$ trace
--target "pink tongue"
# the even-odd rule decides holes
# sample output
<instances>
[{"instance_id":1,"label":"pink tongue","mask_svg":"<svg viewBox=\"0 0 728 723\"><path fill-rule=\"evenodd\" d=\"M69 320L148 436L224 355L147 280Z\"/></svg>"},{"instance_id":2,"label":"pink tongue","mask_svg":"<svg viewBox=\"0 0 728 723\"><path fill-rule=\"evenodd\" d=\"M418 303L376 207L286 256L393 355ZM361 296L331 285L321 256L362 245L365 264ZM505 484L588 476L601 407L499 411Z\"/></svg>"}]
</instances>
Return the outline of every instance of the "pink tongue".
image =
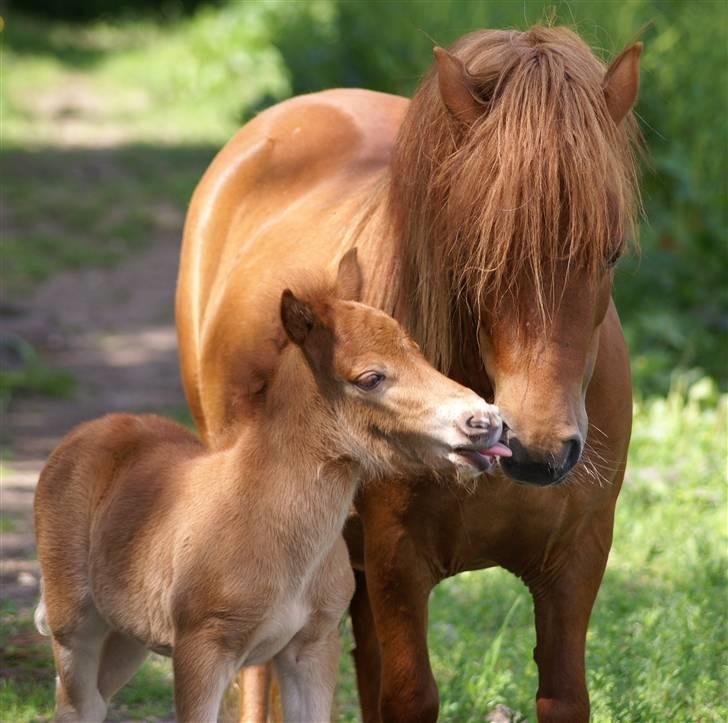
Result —
<instances>
[{"instance_id":1,"label":"pink tongue","mask_svg":"<svg viewBox=\"0 0 728 723\"><path fill-rule=\"evenodd\" d=\"M512 457L512 451L505 445L499 442L489 448L484 450L480 450L481 455L489 456Z\"/></svg>"}]
</instances>

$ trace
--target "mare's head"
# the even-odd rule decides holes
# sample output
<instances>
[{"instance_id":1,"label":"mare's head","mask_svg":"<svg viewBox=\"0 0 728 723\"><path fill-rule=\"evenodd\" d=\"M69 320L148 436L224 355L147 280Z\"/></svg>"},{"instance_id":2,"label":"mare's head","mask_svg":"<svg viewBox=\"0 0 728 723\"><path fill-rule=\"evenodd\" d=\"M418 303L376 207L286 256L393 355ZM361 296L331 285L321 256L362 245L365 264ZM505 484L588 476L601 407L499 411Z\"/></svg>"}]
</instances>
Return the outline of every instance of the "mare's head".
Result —
<instances>
[{"instance_id":1,"label":"mare's head","mask_svg":"<svg viewBox=\"0 0 728 723\"><path fill-rule=\"evenodd\" d=\"M353 460L363 468L368 478L382 473L410 472L427 468L444 471L458 471L462 476L469 477L489 469L495 457L509 452L499 441L503 426L497 410L473 392L442 375L432 367L396 321L382 312L358 302L361 289L361 274L354 248L344 256L340 264L335 289L297 297L291 290L284 291L281 300L281 320L288 339L301 350L299 361L308 368L307 375L315 381L315 394L309 405L307 422L312 441L319 445L323 441L332 457Z\"/></svg>"},{"instance_id":2,"label":"mare's head","mask_svg":"<svg viewBox=\"0 0 728 723\"><path fill-rule=\"evenodd\" d=\"M586 393L596 361L602 323L617 323L610 305L613 267L633 231L637 200L632 149L637 132L630 110L637 96L640 45L631 46L605 67L578 36L565 28L535 27L527 31L481 31L463 37L447 51L435 48L435 64L415 95L396 144L392 167L392 209L400 225L406 326L421 345L427 357L445 371L459 372L482 394L492 393L503 415L512 456L501 464L511 478L543 486L560 482L580 459L587 435Z\"/></svg>"}]
</instances>

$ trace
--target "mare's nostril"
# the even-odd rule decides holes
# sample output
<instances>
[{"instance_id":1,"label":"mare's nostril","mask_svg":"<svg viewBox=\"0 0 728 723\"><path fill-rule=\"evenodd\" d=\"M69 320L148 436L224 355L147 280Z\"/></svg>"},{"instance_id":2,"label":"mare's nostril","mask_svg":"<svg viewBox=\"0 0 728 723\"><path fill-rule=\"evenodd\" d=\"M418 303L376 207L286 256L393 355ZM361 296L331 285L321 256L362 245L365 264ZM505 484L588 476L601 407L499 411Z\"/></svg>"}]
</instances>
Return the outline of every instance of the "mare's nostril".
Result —
<instances>
[{"instance_id":1,"label":"mare's nostril","mask_svg":"<svg viewBox=\"0 0 728 723\"><path fill-rule=\"evenodd\" d=\"M580 459L582 451L582 445L580 437L572 437L565 441L564 446L564 452L560 469L561 473L564 474L573 468Z\"/></svg>"}]
</instances>

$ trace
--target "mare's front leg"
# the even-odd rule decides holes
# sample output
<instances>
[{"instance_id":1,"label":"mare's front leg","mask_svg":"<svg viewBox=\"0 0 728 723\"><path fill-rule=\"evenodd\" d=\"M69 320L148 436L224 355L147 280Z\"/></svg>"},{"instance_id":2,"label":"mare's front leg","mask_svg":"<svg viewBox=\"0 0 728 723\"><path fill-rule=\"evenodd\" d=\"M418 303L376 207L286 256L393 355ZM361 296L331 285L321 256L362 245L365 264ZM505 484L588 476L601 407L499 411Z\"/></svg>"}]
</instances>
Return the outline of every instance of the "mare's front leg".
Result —
<instances>
[{"instance_id":1,"label":"mare's front leg","mask_svg":"<svg viewBox=\"0 0 728 723\"><path fill-rule=\"evenodd\" d=\"M591 612L602 578L611 544L613 516L610 512L603 512L601 519L585 520L581 528L582 532L569 541L568 547L554 551L553 562L532 576L522 576L533 594L537 640L534 656L539 671L539 686L537 694L537 715L539 723L588 723L590 707L585 675L585 650L587 629Z\"/></svg>"},{"instance_id":2,"label":"mare's front leg","mask_svg":"<svg viewBox=\"0 0 728 723\"><path fill-rule=\"evenodd\" d=\"M426 562L418 552L415 542L402 520L402 516L395 511L396 504L384 504L377 494L360 496L357 505L364 524L364 554L367 592L380 652L379 662L380 674L379 717L376 710L363 710L364 721L375 721L380 719L386 723L428 723L438 719L439 695L430 665L427 644L427 605L430 592L436 583ZM364 621L354 621L354 630ZM362 698L361 702L364 707L371 702Z\"/></svg>"},{"instance_id":3,"label":"mare's front leg","mask_svg":"<svg viewBox=\"0 0 728 723\"><path fill-rule=\"evenodd\" d=\"M234 656L224 649L220 642L204 631L182 635L176 640L173 653L174 691L176 718L180 723L216 723L225 689L232 678L237 666Z\"/></svg>"},{"instance_id":4,"label":"mare's front leg","mask_svg":"<svg viewBox=\"0 0 728 723\"><path fill-rule=\"evenodd\" d=\"M358 691L363 723L379 723L380 719L379 706L381 670L379 645L367 589L366 578L363 571L355 570L356 588L350 607L350 614L355 644L353 655L355 666Z\"/></svg>"}]
</instances>

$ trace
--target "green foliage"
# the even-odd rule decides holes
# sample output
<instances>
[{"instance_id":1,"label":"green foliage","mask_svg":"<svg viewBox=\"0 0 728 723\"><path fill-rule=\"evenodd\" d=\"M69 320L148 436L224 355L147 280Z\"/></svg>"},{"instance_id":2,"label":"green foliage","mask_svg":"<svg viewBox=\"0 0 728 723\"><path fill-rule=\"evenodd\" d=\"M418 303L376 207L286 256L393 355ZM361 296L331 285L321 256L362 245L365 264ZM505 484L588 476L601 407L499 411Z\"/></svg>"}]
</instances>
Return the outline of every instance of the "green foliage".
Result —
<instances>
[{"instance_id":1,"label":"green foliage","mask_svg":"<svg viewBox=\"0 0 728 723\"><path fill-rule=\"evenodd\" d=\"M202 8L192 16L164 22L147 17L112 21L98 20L84 25L34 20L12 14L1 37L7 71L0 89L4 106L4 147L38 147L61 144L103 147L128 142L174 144L224 143L237 128L241 109L259 105L265 97L283 98L289 91L287 71L272 41L268 20L268 2L232 4L220 9Z\"/></svg>"},{"instance_id":2,"label":"green foliage","mask_svg":"<svg viewBox=\"0 0 728 723\"><path fill-rule=\"evenodd\" d=\"M66 20L72 18L78 20L87 20L100 17L130 16L134 13L152 16L177 16L183 13L191 12L202 4L210 4L210 0L166 0L162 2L151 2L149 0L91 0L26 0L24 7L25 12L47 17Z\"/></svg>"}]
</instances>

